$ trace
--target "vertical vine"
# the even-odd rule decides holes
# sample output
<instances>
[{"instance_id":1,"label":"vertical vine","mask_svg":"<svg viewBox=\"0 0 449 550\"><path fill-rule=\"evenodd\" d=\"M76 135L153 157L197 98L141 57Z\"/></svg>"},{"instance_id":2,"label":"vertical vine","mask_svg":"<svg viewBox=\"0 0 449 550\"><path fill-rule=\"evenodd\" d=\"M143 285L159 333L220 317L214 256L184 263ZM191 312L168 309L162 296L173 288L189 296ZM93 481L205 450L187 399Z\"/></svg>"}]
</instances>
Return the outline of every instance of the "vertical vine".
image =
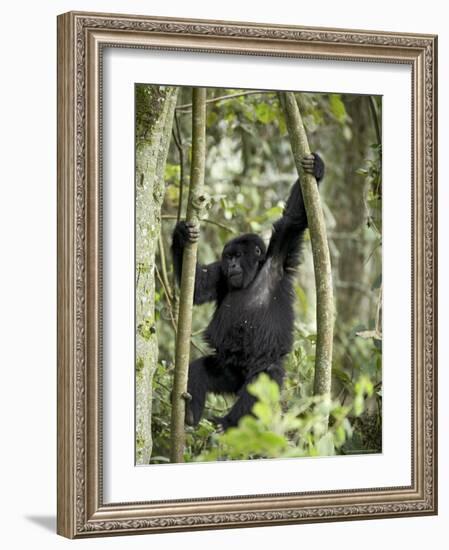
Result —
<instances>
[{"instance_id":1,"label":"vertical vine","mask_svg":"<svg viewBox=\"0 0 449 550\"><path fill-rule=\"evenodd\" d=\"M332 357L333 343L334 309L332 275L329 249L325 222L319 193L316 181L313 175L304 172L301 165L301 159L311 153L305 129L294 93L290 92L281 92L279 96L286 120L293 155L300 179L302 192L307 215L312 248L317 298L317 334L314 385L314 394L330 398L331 390Z\"/></svg>"},{"instance_id":2,"label":"vertical vine","mask_svg":"<svg viewBox=\"0 0 449 550\"><path fill-rule=\"evenodd\" d=\"M188 370L190 353L190 344L192 320L192 311L197 259L197 251L198 243L186 243L183 255L182 273L180 287L178 325L176 338L175 361L175 367L172 398L171 433L170 458L171 462L183 462L185 439L184 425ZM192 94L192 154L190 183L186 216L187 221L198 225L205 198L203 193L205 166L206 144L206 88L194 88Z\"/></svg>"}]
</instances>

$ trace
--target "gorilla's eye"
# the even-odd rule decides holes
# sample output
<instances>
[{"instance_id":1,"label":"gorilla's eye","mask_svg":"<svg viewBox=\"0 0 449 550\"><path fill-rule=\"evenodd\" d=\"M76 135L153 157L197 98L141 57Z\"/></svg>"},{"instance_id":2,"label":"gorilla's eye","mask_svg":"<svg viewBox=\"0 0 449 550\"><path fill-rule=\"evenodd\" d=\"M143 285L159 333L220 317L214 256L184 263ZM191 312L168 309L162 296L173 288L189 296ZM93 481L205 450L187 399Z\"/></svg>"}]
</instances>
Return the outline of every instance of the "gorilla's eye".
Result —
<instances>
[{"instance_id":1,"label":"gorilla's eye","mask_svg":"<svg viewBox=\"0 0 449 550\"><path fill-rule=\"evenodd\" d=\"M255 248L255 254L258 256L262 255L261 254L261 250L257 245Z\"/></svg>"}]
</instances>

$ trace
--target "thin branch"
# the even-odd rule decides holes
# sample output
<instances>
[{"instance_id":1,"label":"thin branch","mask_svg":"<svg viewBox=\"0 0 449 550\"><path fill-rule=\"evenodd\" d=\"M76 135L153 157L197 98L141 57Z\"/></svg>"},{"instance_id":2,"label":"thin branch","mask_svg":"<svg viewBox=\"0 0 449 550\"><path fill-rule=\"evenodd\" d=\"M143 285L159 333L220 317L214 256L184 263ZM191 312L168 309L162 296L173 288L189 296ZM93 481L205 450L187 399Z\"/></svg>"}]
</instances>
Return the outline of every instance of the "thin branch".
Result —
<instances>
[{"instance_id":1,"label":"thin branch","mask_svg":"<svg viewBox=\"0 0 449 550\"><path fill-rule=\"evenodd\" d=\"M377 306L376 317L376 331L380 336L382 333L382 323L381 319L382 313L382 293L383 295L382 284L379 289L379 293Z\"/></svg>"},{"instance_id":2,"label":"thin branch","mask_svg":"<svg viewBox=\"0 0 449 550\"><path fill-rule=\"evenodd\" d=\"M236 233L235 229L229 227L222 223L217 221L204 218L200 218L202 223L207 223L221 228L231 233ZM166 219L168 220L173 219L177 219L177 216L173 215L161 215L162 219Z\"/></svg>"},{"instance_id":3,"label":"thin branch","mask_svg":"<svg viewBox=\"0 0 449 550\"><path fill-rule=\"evenodd\" d=\"M216 98L212 98L206 101L207 105L227 100L234 99L239 97L251 95L273 94L276 92L269 91L265 91L250 91L242 92L221 96ZM192 103L188 104L182 105L176 107L176 110L181 111L181 114L188 113L192 107Z\"/></svg>"},{"instance_id":4,"label":"thin branch","mask_svg":"<svg viewBox=\"0 0 449 550\"><path fill-rule=\"evenodd\" d=\"M205 218L201 218L201 222L208 223L208 224L216 226L227 231L228 232L235 234L237 231L234 229L220 222L213 220Z\"/></svg>"},{"instance_id":5,"label":"thin branch","mask_svg":"<svg viewBox=\"0 0 449 550\"><path fill-rule=\"evenodd\" d=\"M169 312L171 321L176 336L176 329L177 329L175 320L173 312L173 308L169 293L166 286L162 276L161 275L157 266L156 264L155 268L157 277L166 295L168 307Z\"/></svg>"},{"instance_id":6,"label":"thin branch","mask_svg":"<svg viewBox=\"0 0 449 550\"><path fill-rule=\"evenodd\" d=\"M172 135L174 139L175 144L178 149L179 152L182 153L182 140L180 132L178 117L178 115L175 111L175 118L174 116L175 122L175 126L172 130Z\"/></svg>"},{"instance_id":7,"label":"thin branch","mask_svg":"<svg viewBox=\"0 0 449 550\"><path fill-rule=\"evenodd\" d=\"M382 143L381 131L378 112L374 97L370 95L369 97L368 95L370 111L372 118L375 130L378 145Z\"/></svg>"},{"instance_id":8,"label":"thin branch","mask_svg":"<svg viewBox=\"0 0 449 550\"><path fill-rule=\"evenodd\" d=\"M168 277L167 270L165 254L165 250L162 237L162 232L159 233L158 242L159 250L161 263L162 275L165 284L166 290L171 301L173 298L173 291L171 288Z\"/></svg>"},{"instance_id":9,"label":"thin branch","mask_svg":"<svg viewBox=\"0 0 449 550\"><path fill-rule=\"evenodd\" d=\"M175 128L173 128L173 135L175 142L178 149L179 156L180 172L179 191L179 195L177 215L177 221L179 222L181 218L182 211L183 195L183 190L185 186L185 146L183 142L182 135L180 128L178 117L175 110Z\"/></svg>"}]
</instances>

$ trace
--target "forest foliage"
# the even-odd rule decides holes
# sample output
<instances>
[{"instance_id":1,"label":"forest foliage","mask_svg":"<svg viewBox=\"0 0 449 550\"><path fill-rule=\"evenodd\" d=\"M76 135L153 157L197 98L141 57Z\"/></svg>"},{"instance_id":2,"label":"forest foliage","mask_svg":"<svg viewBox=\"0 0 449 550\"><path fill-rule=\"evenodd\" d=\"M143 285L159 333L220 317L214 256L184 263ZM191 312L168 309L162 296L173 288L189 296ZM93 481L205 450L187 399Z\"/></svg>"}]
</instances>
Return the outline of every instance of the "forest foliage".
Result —
<instances>
[{"instance_id":1,"label":"forest foliage","mask_svg":"<svg viewBox=\"0 0 449 550\"><path fill-rule=\"evenodd\" d=\"M320 189L328 235L332 266L336 318L332 367L332 402L313 396L316 339L315 286L310 244L307 236L303 251L303 260L296 279L296 318L293 350L285 360L286 379L282 390L262 374L250 390L259 398L252 415L242 419L239 426L217 435L211 417L221 415L232 405L232 397L208 396L205 417L195 429L187 428L184 461L291 457L380 452L382 447L382 281L381 97L317 93L297 93L296 98L306 127L311 149L320 153L326 164L326 175ZM218 258L225 242L239 233L254 232L268 240L273 222L280 216L290 188L297 176L282 109L276 92L223 89L207 89L205 192L208 204L203 218L198 253L200 262L209 263ZM157 243L154 300L154 316L159 356L151 381L151 463L168 463L170 454L170 395L173 384L174 354L178 294L171 266L170 250L171 236L176 220L185 215L191 154L191 87L179 88L167 159L164 170L165 193L160 214L161 228ZM210 352L200 336L211 317L213 305L194 307L190 360ZM147 463L142 454L148 434L137 432L136 462ZM164 86L139 85L136 94L163 93ZM145 359L138 352L136 358L136 382L138 386ZM136 212L144 211L146 206L137 196ZM138 121L143 118L136 103ZM140 237L137 226L136 244ZM330 418L328 430L325 418Z\"/></svg>"}]
</instances>

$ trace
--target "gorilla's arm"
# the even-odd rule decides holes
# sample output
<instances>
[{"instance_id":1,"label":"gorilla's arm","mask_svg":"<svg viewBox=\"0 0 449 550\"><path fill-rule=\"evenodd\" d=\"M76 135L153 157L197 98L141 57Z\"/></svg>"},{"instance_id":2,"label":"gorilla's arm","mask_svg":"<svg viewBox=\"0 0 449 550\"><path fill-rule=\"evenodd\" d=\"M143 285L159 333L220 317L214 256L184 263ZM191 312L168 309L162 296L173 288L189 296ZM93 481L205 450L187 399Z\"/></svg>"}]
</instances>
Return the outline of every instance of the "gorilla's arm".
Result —
<instances>
[{"instance_id":1,"label":"gorilla's arm","mask_svg":"<svg viewBox=\"0 0 449 550\"><path fill-rule=\"evenodd\" d=\"M288 270L297 267L299 263L300 250L304 231L308 227L308 223L299 178L293 186L286 204L282 217L274 224L272 236L267 251L267 258L270 258L275 267L281 267ZM318 183L321 181L324 175L324 164L321 158L318 154L314 153L309 157L304 158L302 162L304 170L314 175Z\"/></svg>"},{"instance_id":2,"label":"gorilla's arm","mask_svg":"<svg viewBox=\"0 0 449 550\"><path fill-rule=\"evenodd\" d=\"M198 305L218 299L223 284L221 266L221 262L218 261L207 265L203 265L197 264L196 269L194 296L194 304ZM187 242L195 242L199 236L198 230L192 224L182 221L176 225L173 235L172 242L172 251L174 270L178 284L180 284L182 271L182 263L184 247Z\"/></svg>"}]
</instances>

